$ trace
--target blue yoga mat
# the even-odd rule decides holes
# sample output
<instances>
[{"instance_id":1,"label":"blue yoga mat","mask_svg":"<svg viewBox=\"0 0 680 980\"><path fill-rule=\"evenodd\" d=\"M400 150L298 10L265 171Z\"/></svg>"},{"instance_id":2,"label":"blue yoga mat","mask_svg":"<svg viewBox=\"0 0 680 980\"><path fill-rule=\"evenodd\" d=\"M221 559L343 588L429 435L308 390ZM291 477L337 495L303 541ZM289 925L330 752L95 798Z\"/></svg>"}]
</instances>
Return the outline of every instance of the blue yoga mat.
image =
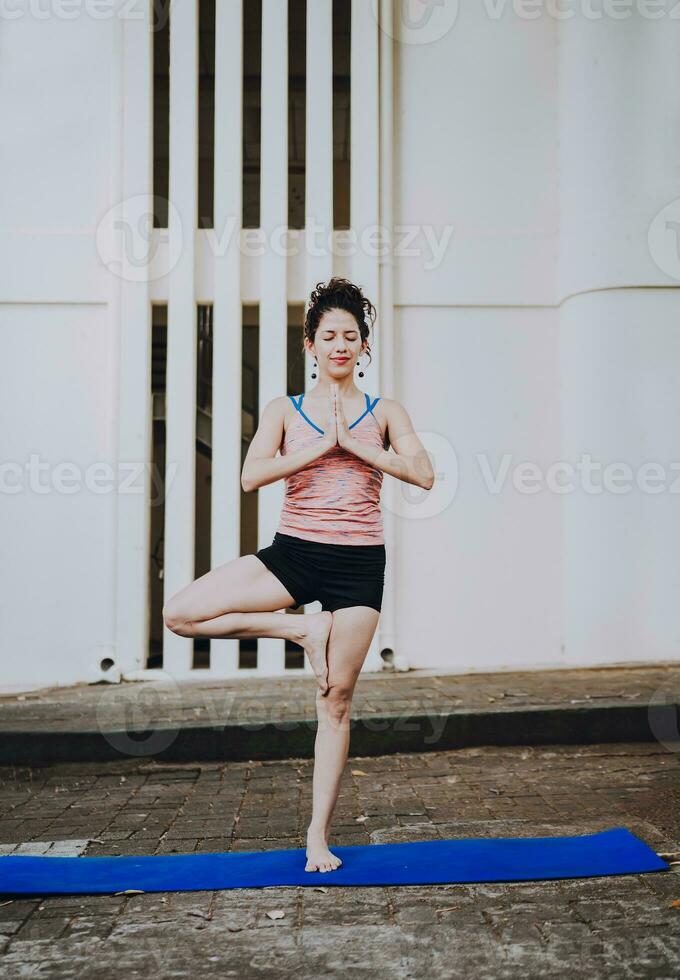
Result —
<instances>
[{"instance_id":1,"label":"blue yoga mat","mask_svg":"<svg viewBox=\"0 0 680 980\"><path fill-rule=\"evenodd\" d=\"M305 855L303 849L245 852L103 857L0 856L0 893L45 894L109 893L135 888L147 892L207 890L290 885L372 886L475 882L494 882L589 877L665 870L669 866L648 845L624 828L616 828L590 835L566 837L472 839L332 847L344 864L334 872L304 872Z\"/></svg>"}]
</instances>

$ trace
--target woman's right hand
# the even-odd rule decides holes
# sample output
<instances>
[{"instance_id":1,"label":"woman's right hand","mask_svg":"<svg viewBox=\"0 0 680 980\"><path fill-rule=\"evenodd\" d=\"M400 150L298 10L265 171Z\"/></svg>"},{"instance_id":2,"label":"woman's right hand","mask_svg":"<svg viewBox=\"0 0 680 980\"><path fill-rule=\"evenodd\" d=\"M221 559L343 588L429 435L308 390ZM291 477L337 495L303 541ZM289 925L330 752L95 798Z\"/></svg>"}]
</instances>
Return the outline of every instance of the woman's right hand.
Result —
<instances>
[{"instance_id":1,"label":"woman's right hand","mask_svg":"<svg viewBox=\"0 0 680 980\"><path fill-rule=\"evenodd\" d=\"M328 405L328 413L322 442L326 450L334 447L338 444L336 418L336 409L337 385L332 384L331 387Z\"/></svg>"}]
</instances>

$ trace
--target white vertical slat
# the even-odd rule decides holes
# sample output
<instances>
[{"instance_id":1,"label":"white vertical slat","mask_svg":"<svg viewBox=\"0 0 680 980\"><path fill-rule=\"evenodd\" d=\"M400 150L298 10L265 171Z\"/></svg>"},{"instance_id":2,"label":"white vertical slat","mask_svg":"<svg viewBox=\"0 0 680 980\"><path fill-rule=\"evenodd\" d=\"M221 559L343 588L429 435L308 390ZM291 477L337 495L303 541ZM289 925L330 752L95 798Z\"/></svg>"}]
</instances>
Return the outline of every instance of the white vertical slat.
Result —
<instances>
[{"instance_id":1,"label":"white vertical slat","mask_svg":"<svg viewBox=\"0 0 680 980\"><path fill-rule=\"evenodd\" d=\"M261 226L266 246L260 264L259 373L259 412L260 418L267 402L286 393L287 333L287 264L285 255L281 254L286 244L285 232L288 216L288 20L287 3L276 0L262 0L261 144ZM259 489L258 528L258 547L271 543L283 501L283 480ZM258 639L258 667L263 673L276 674L285 671L285 641L275 638Z\"/></svg>"},{"instance_id":2,"label":"white vertical slat","mask_svg":"<svg viewBox=\"0 0 680 980\"><path fill-rule=\"evenodd\" d=\"M242 209L243 0L217 0L215 31L215 102L214 221L215 241L223 243L214 258L213 360L211 530L211 564L212 568L238 557L240 553L241 487L242 322L240 240ZM210 641L210 676L235 676L238 672L239 641L235 638Z\"/></svg>"},{"instance_id":3,"label":"white vertical slat","mask_svg":"<svg viewBox=\"0 0 680 980\"><path fill-rule=\"evenodd\" d=\"M333 43L332 0L315 0L306 6L306 141L305 158L306 162L305 185L306 224L305 249L307 293L311 292L318 281L326 281L333 273L333 257L327 244L333 227ZM305 391L316 383L311 378L313 358L305 355ZM312 228L316 232L312 240Z\"/></svg>"},{"instance_id":4,"label":"white vertical slat","mask_svg":"<svg viewBox=\"0 0 680 980\"><path fill-rule=\"evenodd\" d=\"M326 281L333 275L333 256L329 246L333 225L333 39L332 0L316 0L306 6L306 105L305 190L305 279L307 296L319 281ZM314 363L312 357L305 354L305 391L314 386L316 380L311 378ZM315 603L304 606L304 612L318 611L321 605ZM307 674L314 673L306 656L303 665Z\"/></svg>"},{"instance_id":5,"label":"white vertical slat","mask_svg":"<svg viewBox=\"0 0 680 980\"><path fill-rule=\"evenodd\" d=\"M352 0L351 17L351 77L350 224L359 242L352 261L352 277L374 304L380 315L378 257L370 253L375 251L375 232L379 219L379 27L374 10L374 5L363 0ZM363 389L373 397L380 394L380 344L378 338L379 326L376 322L376 336L370 338L372 359L370 368L364 367ZM364 670L380 670L383 664L378 651L378 634L377 629L364 664ZM362 236L367 233L370 249L362 244ZM365 356L361 363L366 366L367 360Z\"/></svg>"},{"instance_id":6,"label":"white vertical slat","mask_svg":"<svg viewBox=\"0 0 680 980\"><path fill-rule=\"evenodd\" d=\"M394 271L395 261L392 248L394 216L394 181L393 168L394 150L394 0L380 0L380 222L391 248L379 258L380 280L380 317L378 328L382 339L380 365L380 393L388 397L396 397L395 333L394 328ZM390 565L386 577L381 614L378 627L377 645L378 651L386 648L394 651L394 665L399 668L408 667L408 661L398 648L396 630L397 598L395 592L396 577ZM396 481L385 477L382 490L384 531L388 560L396 555Z\"/></svg>"},{"instance_id":7,"label":"white vertical slat","mask_svg":"<svg viewBox=\"0 0 680 980\"><path fill-rule=\"evenodd\" d=\"M133 482L144 487L142 493L120 493L117 498L116 608L116 661L121 671L140 669L145 666L148 647L149 502L151 442L151 399L150 395L151 317L148 278L138 282L125 277L122 261L123 278L112 282L112 313L120 334L118 403L119 407L118 460L121 466L142 464L143 474ZM148 4L142 18L124 18L121 25L123 50L119 62L122 75L122 112L114 117L116 125L122 119L122 150L119 162L113 161L114 173L121 175L117 185L112 188L114 202L123 201L123 229L139 229L139 196L147 195L146 211L152 210L152 116L153 94L152 53L153 34L149 22L150 8ZM125 248L127 239L120 231L114 238L120 248Z\"/></svg>"},{"instance_id":8,"label":"white vertical slat","mask_svg":"<svg viewBox=\"0 0 680 980\"><path fill-rule=\"evenodd\" d=\"M197 225L197 129L198 13L197 0L172 0L170 15L169 237L171 244L181 240L178 262L170 272L168 314L167 376L167 439L166 472L172 476L166 488L164 566L164 601L194 579L195 441L196 390L196 364L195 237ZM193 641L164 629L163 666L173 677L187 677L192 671Z\"/></svg>"}]
</instances>

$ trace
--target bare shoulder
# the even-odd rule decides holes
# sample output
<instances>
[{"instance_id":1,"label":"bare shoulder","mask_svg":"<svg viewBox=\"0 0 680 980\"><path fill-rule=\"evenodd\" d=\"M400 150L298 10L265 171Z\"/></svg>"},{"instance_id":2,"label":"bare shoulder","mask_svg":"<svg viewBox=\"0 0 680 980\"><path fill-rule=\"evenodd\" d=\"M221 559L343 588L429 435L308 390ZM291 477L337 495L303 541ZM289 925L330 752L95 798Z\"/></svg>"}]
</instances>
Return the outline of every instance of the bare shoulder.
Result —
<instances>
[{"instance_id":1,"label":"bare shoulder","mask_svg":"<svg viewBox=\"0 0 680 980\"><path fill-rule=\"evenodd\" d=\"M289 409L295 410L288 395L280 395L273 398L266 403L263 410L262 417L266 414L270 419L274 419L278 421L282 421Z\"/></svg>"},{"instance_id":2,"label":"bare shoulder","mask_svg":"<svg viewBox=\"0 0 680 980\"><path fill-rule=\"evenodd\" d=\"M391 430L394 435L402 434L405 432L413 429L412 423L408 413L402 403L395 399L382 397L376 406L376 412L382 408L381 413L387 424L388 430Z\"/></svg>"},{"instance_id":3,"label":"bare shoulder","mask_svg":"<svg viewBox=\"0 0 680 980\"><path fill-rule=\"evenodd\" d=\"M276 396L265 403L261 414L253 441L258 449L261 444L273 442L278 445L283 434L287 409L287 406L293 407L290 400L287 396Z\"/></svg>"},{"instance_id":4,"label":"bare shoulder","mask_svg":"<svg viewBox=\"0 0 680 980\"><path fill-rule=\"evenodd\" d=\"M387 398L381 398L376 407L376 411L383 405L382 412L378 417L384 421L384 441L386 448L390 446L396 452L413 453L417 451L421 444L414 430L413 424L408 412L402 403L395 399Z\"/></svg>"},{"instance_id":5,"label":"bare shoulder","mask_svg":"<svg viewBox=\"0 0 680 980\"><path fill-rule=\"evenodd\" d=\"M282 395L273 398L266 404L263 414L263 420L266 413L280 438L282 438L288 428L290 422L296 414L296 409L294 403L289 395Z\"/></svg>"}]
</instances>

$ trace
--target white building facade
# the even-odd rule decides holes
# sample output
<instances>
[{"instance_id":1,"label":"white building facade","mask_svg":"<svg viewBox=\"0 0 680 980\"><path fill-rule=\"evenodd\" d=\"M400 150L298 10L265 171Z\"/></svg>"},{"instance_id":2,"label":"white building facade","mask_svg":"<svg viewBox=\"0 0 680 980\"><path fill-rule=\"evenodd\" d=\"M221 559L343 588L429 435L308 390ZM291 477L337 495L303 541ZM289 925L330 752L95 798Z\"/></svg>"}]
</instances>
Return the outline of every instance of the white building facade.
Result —
<instances>
[{"instance_id":1,"label":"white building facade","mask_svg":"<svg viewBox=\"0 0 680 980\"><path fill-rule=\"evenodd\" d=\"M5 7L0 78L2 113L2 590L0 637L3 689L164 676L180 679L305 671L301 655L278 640L216 640L203 647L158 625L163 601L203 571L270 543L284 495L281 481L246 496L240 489L241 459L266 401L313 385L300 351L304 303L317 282L337 273L360 284L378 310L371 363L358 387L403 403L433 460L437 481L429 493L384 476L383 503L388 558L383 613L365 666L467 671L670 661L680 656L679 572L680 262L680 28L668 5L596 5L404 4L387 0L212 0L174 0L171 4L83 3Z\"/></svg>"}]
</instances>

